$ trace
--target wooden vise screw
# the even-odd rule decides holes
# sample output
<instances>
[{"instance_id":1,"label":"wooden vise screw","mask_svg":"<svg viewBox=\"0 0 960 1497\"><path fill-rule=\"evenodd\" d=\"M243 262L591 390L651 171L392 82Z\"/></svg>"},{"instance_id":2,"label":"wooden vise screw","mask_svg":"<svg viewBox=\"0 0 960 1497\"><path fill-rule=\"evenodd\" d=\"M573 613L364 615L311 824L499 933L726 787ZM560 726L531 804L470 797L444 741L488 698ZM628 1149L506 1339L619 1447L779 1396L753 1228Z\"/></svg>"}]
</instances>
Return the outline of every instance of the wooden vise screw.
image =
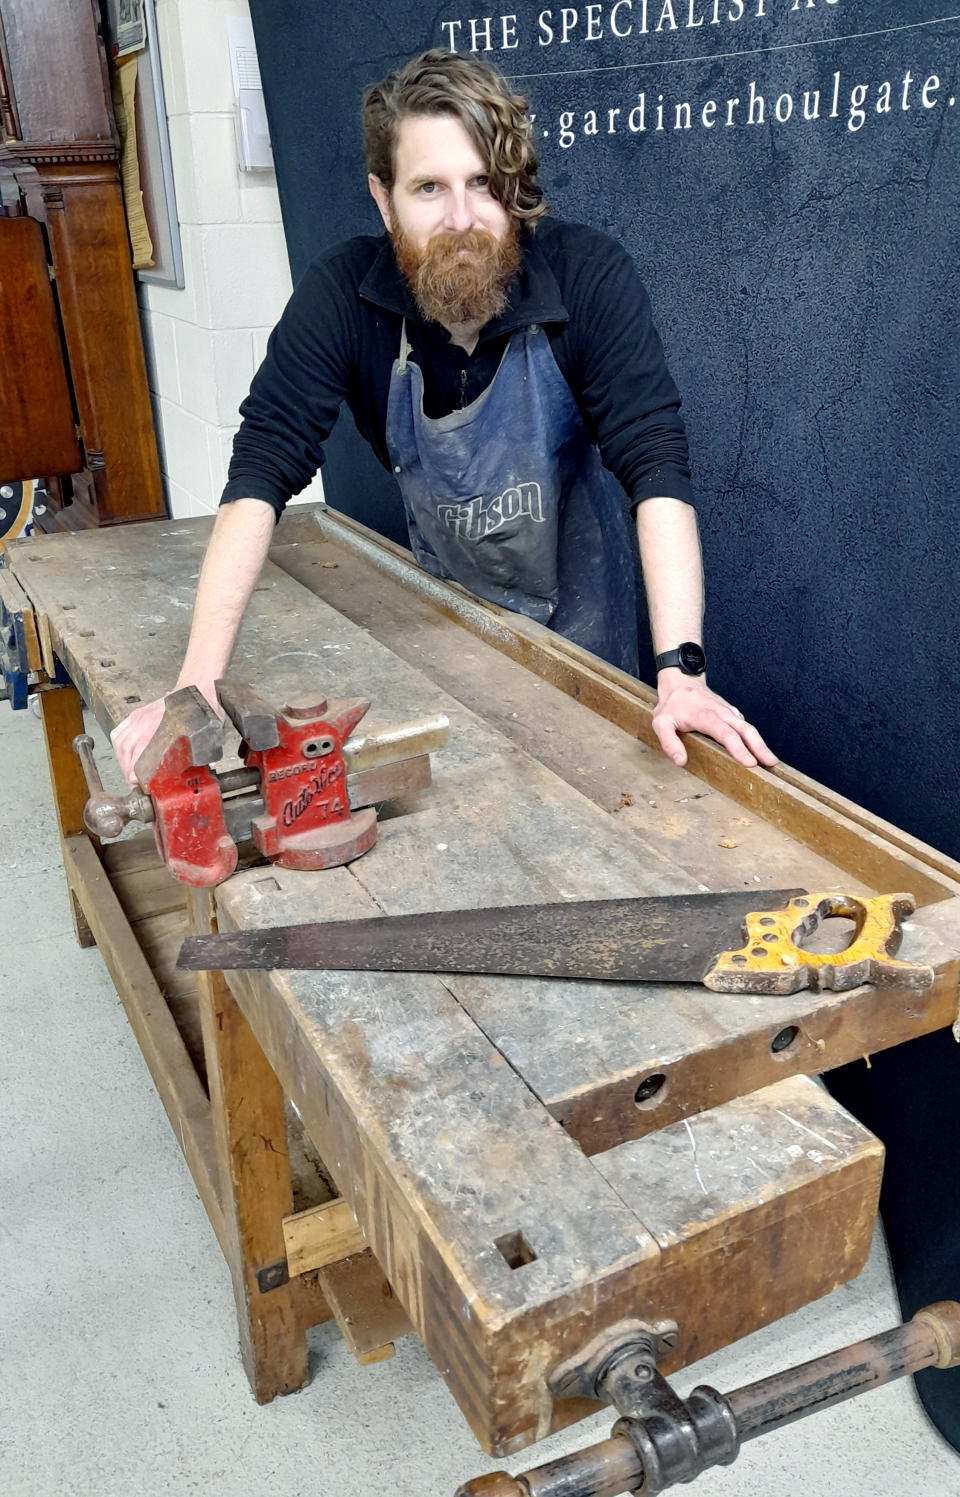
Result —
<instances>
[{"instance_id":1,"label":"wooden vise screw","mask_svg":"<svg viewBox=\"0 0 960 1497\"><path fill-rule=\"evenodd\" d=\"M89 831L101 838L117 837L130 820L152 823L158 849L175 879L194 885L217 885L237 868L239 842L251 840L265 857L285 868L328 869L351 861L374 846L377 834L376 803L421 790L431 781L430 753L447 741L448 720L441 716L365 737L350 737L370 705L364 701L329 703L318 696L291 701L277 712L242 683L222 681L216 684L219 701L240 734L244 768L217 775L209 766L223 755L221 720L195 687L186 687L167 696L162 724L134 767L141 790L121 798L105 793L92 755L93 740L83 734L73 741L91 790L83 817Z\"/></svg>"}]
</instances>

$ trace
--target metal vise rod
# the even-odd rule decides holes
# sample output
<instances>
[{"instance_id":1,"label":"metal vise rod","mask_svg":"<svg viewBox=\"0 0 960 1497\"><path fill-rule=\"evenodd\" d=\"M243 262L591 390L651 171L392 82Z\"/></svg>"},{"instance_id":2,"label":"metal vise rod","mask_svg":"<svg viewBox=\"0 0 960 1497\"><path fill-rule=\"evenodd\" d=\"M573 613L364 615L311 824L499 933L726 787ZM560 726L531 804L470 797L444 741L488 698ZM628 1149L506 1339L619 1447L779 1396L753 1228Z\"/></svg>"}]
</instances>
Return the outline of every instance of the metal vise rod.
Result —
<instances>
[{"instance_id":1,"label":"metal vise rod","mask_svg":"<svg viewBox=\"0 0 960 1497\"><path fill-rule=\"evenodd\" d=\"M920 1311L904 1325L731 1392L725 1397L705 1388L695 1390L725 1404L735 1424L738 1441L742 1443L885 1384L929 1367L946 1368L960 1366L960 1303L939 1302ZM646 1491L644 1464L632 1440L624 1433L615 1433L612 1438L514 1477L500 1471L465 1483L455 1497L609 1497Z\"/></svg>"}]
</instances>

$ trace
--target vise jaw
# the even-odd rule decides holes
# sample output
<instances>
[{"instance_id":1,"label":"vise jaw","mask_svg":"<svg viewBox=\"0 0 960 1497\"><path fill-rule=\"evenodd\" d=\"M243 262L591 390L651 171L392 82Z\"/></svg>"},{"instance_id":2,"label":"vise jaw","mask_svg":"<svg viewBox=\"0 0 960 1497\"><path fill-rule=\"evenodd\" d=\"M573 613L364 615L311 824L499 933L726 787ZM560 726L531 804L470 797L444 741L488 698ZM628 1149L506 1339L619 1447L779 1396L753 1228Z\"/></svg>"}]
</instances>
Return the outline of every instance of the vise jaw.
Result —
<instances>
[{"instance_id":1,"label":"vise jaw","mask_svg":"<svg viewBox=\"0 0 960 1497\"><path fill-rule=\"evenodd\" d=\"M377 836L377 815L372 805L352 811L348 795L344 743L370 707L369 701L342 702L331 705L324 698L302 697L288 703L276 714L247 687L222 681L218 685L219 700L240 733L247 767L258 771L263 811L251 817L251 838L266 858L285 867L307 870L334 867L351 861L372 848Z\"/></svg>"},{"instance_id":2,"label":"vise jaw","mask_svg":"<svg viewBox=\"0 0 960 1497\"><path fill-rule=\"evenodd\" d=\"M174 877L187 884L212 885L224 881L237 867L238 849L226 826L219 780L209 765L222 757L222 724L213 709L194 686L175 691L166 701L164 719L134 767L137 777L153 808L154 832L158 850Z\"/></svg>"},{"instance_id":3,"label":"vise jaw","mask_svg":"<svg viewBox=\"0 0 960 1497\"><path fill-rule=\"evenodd\" d=\"M174 877L192 885L216 885L231 875L238 863L238 843L251 840L263 856L278 865L302 870L332 868L354 860L373 846L377 836L376 803L424 788L431 781L430 752L445 743L449 724L442 716L354 739L351 735L370 706L368 701L328 702L317 695L286 702L278 711L243 683L225 679L217 683L218 701L240 734L243 768L218 774L210 766L223 756L223 723L196 687L185 687L168 695L161 725L134 767L141 790L120 798L105 793L93 758L91 738L81 735L74 741L91 793L83 814L88 830L102 838L117 837L129 820L152 822L158 850Z\"/></svg>"}]
</instances>

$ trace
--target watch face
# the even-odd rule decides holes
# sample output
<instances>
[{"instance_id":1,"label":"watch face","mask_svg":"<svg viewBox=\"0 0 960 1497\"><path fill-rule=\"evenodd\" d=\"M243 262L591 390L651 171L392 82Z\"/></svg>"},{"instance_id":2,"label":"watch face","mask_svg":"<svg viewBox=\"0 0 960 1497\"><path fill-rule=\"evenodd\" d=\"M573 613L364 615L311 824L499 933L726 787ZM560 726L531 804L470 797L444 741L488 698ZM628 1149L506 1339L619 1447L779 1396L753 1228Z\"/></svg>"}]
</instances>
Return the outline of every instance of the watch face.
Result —
<instances>
[{"instance_id":1,"label":"watch face","mask_svg":"<svg viewBox=\"0 0 960 1497\"><path fill-rule=\"evenodd\" d=\"M688 674L701 674L705 670L706 660L704 651L699 645L693 642L686 642L679 647L679 657L681 670Z\"/></svg>"}]
</instances>

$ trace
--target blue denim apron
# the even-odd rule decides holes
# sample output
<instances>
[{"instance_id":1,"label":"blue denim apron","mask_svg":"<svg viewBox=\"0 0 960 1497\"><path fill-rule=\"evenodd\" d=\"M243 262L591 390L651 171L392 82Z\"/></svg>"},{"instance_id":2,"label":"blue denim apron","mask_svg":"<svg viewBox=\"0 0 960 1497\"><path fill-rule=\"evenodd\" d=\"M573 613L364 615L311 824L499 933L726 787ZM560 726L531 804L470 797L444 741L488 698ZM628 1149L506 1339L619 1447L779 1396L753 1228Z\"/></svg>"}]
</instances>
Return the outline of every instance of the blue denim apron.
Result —
<instances>
[{"instance_id":1,"label":"blue denim apron","mask_svg":"<svg viewBox=\"0 0 960 1497\"><path fill-rule=\"evenodd\" d=\"M512 333L494 380L472 404L439 419L424 414L422 371L411 355L404 322L399 356L392 368L385 438L406 511L412 550L419 565L435 576L455 580L482 598L536 620L633 675L637 673L639 574L636 543L623 489L603 466L543 329L536 325Z\"/></svg>"}]
</instances>

